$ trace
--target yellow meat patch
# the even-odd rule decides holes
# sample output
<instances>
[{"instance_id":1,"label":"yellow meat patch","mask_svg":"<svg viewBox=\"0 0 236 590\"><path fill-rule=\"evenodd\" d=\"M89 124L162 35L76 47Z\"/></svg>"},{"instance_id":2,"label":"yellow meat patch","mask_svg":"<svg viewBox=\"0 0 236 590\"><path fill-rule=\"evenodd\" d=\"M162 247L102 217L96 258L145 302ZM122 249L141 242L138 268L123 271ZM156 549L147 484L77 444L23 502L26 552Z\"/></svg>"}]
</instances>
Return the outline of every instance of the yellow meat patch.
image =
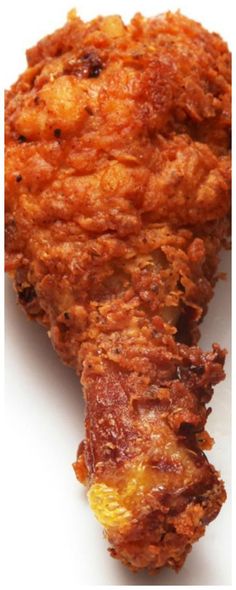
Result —
<instances>
[{"instance_id":1,"label":"yellow meat patch","mask_svg":"<svg viewBox=\"0 0 236 590\"><path fill-rule=\"evenodd\" d=\"M120 526L119 527L127 525L132 517L132 513L121 504L119 494L115 489L104 484L96 484L92 485L88 493L88 498L90 506L99 522L107 528Z\"/></svg>"}]
</instances>

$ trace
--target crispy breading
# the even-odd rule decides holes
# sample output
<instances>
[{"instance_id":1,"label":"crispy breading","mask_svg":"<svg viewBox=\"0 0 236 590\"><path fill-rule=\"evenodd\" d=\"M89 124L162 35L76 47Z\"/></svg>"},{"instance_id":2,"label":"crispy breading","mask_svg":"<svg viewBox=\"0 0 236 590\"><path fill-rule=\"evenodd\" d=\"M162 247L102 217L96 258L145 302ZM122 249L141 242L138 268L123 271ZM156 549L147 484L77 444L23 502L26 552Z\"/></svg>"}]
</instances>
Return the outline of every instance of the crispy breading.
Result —
<instances>
[{"instance_id":1,"label":"crispy breading","mask_svg":"<svg viewBox=\"0 0 236 590\"><path fill-rule=\"evenodd\" d=\"M192 545L204 532L206 524L216 517L226 497L223 482L204 454L213 442L205 430L213 388L224 376L223 366L225 354L216 343L210 352L204 353L197 345L200 323L212 296L217 274L218 253L228 234L228 216L230 205L230 56L227 46L218 35L209 33L198 24L177 13L146 19L138 13L127 27L118 16L101 18L84 23L72 13L66 26L41 41L27 52L28 67L6 95L6 270L13 279L19 301L29 316L45 325L53 345L63 362L75 368L82 381L86 405L86 436L80 446L74 467L77 477L87 486L90 505L105 530L113 554L135 571L143 567L154 571L166 564L179 570Z\"/></svg>"}]
</instances>

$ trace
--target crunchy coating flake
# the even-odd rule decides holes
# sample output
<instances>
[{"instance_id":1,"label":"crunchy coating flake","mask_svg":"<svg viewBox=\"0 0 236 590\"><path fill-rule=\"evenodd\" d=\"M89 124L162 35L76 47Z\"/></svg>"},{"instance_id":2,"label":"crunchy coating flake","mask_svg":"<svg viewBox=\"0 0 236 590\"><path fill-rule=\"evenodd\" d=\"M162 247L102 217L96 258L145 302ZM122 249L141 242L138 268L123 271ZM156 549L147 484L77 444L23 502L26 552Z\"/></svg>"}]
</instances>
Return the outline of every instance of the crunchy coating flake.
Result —
<instances>
[{"instance_id":1,"label":"crunchy coating flake","mask_svg":"<svg viewBox=\"0 0 236 590\"><path fill-rule=\"evenodd\" d=\"M207 309L217 276L218 253L228 234L228 216L230 205L230 56L226 45L218 35L209 33L198 24L177 13L146 19L138 13L126 27L119 16L101 18L84 23L72 13L66 25L27 51L28 67L8 92L6 98L6 270L13 279L20 303L29 316L44 325L60 358L77 371L83 385L87 413L85 439L80 445L74 468L78 479L87 486L90 505L106 531L112 554L133 569L147 568L152 571L166 565L179 569L192 545L204 532L206 524L216 517L226 496L221 478L202 451L211 447L213 441L205 430L213 388L224 376L223 366L225 354L216 343L210 352L204 353L197 345L199 334L198 325Z\"/></svg>"}]
</instances>

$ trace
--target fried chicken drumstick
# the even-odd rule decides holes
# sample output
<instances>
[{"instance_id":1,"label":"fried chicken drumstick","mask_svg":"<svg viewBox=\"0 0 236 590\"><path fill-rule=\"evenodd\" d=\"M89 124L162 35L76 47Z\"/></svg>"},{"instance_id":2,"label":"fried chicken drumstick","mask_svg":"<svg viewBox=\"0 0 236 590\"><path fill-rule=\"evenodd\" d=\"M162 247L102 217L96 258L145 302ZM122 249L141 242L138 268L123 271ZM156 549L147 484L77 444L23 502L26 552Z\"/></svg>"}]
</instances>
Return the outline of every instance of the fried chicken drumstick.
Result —
<instances>
[{"instance_id":1,"label":"fried chicken drumstick","mask_svg":"<svg viewBox=\"0 0 236 590\"><path fill-rule=\"evenodd\" d=\"M45 326L55 349L64 363L74 367L81 379L86 405L86 436L80 446L74 468L78 479L87 485L89 504L105 530L113 555L135 570L142 568L154 570L166 565L179 569L194 541L204 534L205 526L217 515L226 496L219 474L208 461L203 450L211 447L211 438L204 429L214 385L224 378L224 353L217 344L206 354L197 345L198 325L207 309L217 276L218 253L227 236L230 201L230 56L226 45L218 35L209 33L198 24L177 13L146 19L138 13L127 27L118 16L97 19L85 24L72 13L64 28L45 38L27 52L28 67L6 95L6 269L13 280L19 301L29 316Z\"/></svg>"}]
</instances>

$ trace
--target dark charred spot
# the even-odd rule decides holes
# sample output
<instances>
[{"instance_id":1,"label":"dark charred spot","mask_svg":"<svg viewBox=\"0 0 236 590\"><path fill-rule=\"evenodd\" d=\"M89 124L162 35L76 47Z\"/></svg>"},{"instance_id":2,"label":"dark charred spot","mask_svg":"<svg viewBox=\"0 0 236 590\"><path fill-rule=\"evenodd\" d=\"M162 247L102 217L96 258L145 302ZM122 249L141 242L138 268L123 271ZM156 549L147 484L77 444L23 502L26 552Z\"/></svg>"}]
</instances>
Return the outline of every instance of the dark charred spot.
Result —
<instances>
[{"instance_id":1,"label":"dark charred spot","mask_svg":"<svg viewBox=\"0 0 236 590\"><path fill-rule=\"evenodd\" d=\"M60 47L59 46L55 52L55 57L60 57L63 53L63 49Z\"/></svg>"},{"instance_id":2,"label":"dark charred spot","mask_svg":"<svg viewBox=\"0 0 236 590\"><path fill-rule=\"evenodd\" d=\"M61 136L61 130L60 128L56 128L55 130L54 128L54 135L56 138L60 138Z\"/></svg>"},{"instance_id":3,"label":"dark charred spot","mask_svg":"<svg viewBox=\"0 0 236 590\"><path fill-rule=\"evenodd\" d=\"M118 348L115 348L113 352L116 354L120 354L121 352L122 351Z\"/></svg>"},{"instance_id":4,"label":"dark charred spot","mask_svg":"<svg viewBox=\"0 0 236 590\"><path fill-rule=\"evenodd\" d=\"M34 101L34 102L37 106L40 102L40 98L37 94L37 96L35 96Z\"/></svg>"},{"instance_id":5,"label":"dark charred spot","mask_svg":"<svg viewBox=\"0 0 236 590\"><path fill-rule=\"evenodd\" d=\"M67 320L71 319L70 318L70 314L68 312L64 312L64 318Z\"/></svg>"},{"instance_id":6,"label":"dark charred spot","mask_svg":"<svg viewBox=\"0 0 236 590\"><path fill-rule=\"evenodd\" d=\"M185 422L183 422L180 427L179 430L179 434L180 436L185 438L192 439L192 438L195 433L195 428L193 424Z\"/></svg>"},{"instance_id":7,"label":"dark charred spot","mask_svg":"<svg viewBox=\"0 0 236 590\"><path fill-rule=\"evenodd\" d=\"M100 58L94 49L90 51L85 53L75 58L68 60L64 67L63 74L66 75L71 75L75 76L79 78L95 78L99 76L104 66Z\"/></svg>"},{"instance_id":8,"label":"dark charred spot","mask_svg":"<svg viewBox=\"0 0 236 590\"><path fill-rule=\"evenodd\" d=\"M103 65L101 60L99 56L94 52L87 52L89 53L85 53L82 57L82 61L84 62L88 69L88 78L95 78L99 76L103 68Z\"/></svg>"},{"instance_id":9,"label":"dark charred spot","mask_svg":"<svg viewBox=\"0 0 236 590\"><path fill-rule=\"evenodd\" d=\"M190 346L194 343L195 339L195 335L193 329L195 325L194 314L194 310L186 306L184 306L176 326L177 330L177 338L176 338L178 342L186 344Z\"/></svg>"},{"instance_id":10,"label":"dark charred spot","mask_svg":"<svg viewBox=\"0 0 236 590\"><path fill-rule=\"evenodd\" d=\"M16 177L16 182L18 183L22 181L22 177L19 173Z\"/></svg>"},{"instance_id":11,"label":"dark charred spot","mask_svg":"<svg viewBox=\"0 0 236 590\"><path fill-rule=\"evenodd\" d=\"M153 284L152 286L151 284L151 291L155 293L157 293L159 289L158 285Z\"/></svg>"},{"instance_id":12,"label":"dark charred spot","mask_svg":"<svg viewBox=\"0 0 236 590\"><path fill-rule=\"evenodd\" d=\"M23 143L27 141L27 138L23 135L19 135L18 137L18 141L19 143Z\"/></svg>"},{"instance_id":13,"label":"dark charred spot","mask_svg":"<svg viewBox=\"0 0 236 590\"><path fill-rule=\"evenodd\" d=\"M85 109L85 110L91 117L93 114L93 112L90 106L86 106Z\"/></svg>"},{"instance_id":14,"label":"dark charred spot","mask_svg":"<svg viewBox=\"0 0 236 590\"><path fill-rule=\"evenodd\" d=\"M92 52L87 52L83 54L82 59L85 60L89 60L93 54Z\"/></svg>"},{"instance_id":15,"label":"dark charred spot","mask_svg":"<svg viewBox=\"0 0 236 590\"><path fill-rule=\"evenodd\" d=\"M99 76L102 69L103 68L99 65L95 66L92 66L89 71L89 77L91 78L95 78Z\"/></svg>"},{"instance_id":16,"label":"dark charred spot","mask_svg":"<svg viewBox=\"0 0 236 590\"><path fill-rule=\"evenodd\" d=\"M192 365L190 367L190 371L191 371L198 375L202 375L204 372L204 366L200 366Z\"/></svg>"},{"instance_id":17,"label":"dark charred spot","mask_svg":"<svg viewBox=\"0 0 236 590\"><path fill-rule=\"evenodd\" d=\"M36 296L36 294L35 290L33 286L30 286L25 288L21 291L18 294L19 299L22 304L26 304L31 303Z\"/></svg>"}]
</instances>

